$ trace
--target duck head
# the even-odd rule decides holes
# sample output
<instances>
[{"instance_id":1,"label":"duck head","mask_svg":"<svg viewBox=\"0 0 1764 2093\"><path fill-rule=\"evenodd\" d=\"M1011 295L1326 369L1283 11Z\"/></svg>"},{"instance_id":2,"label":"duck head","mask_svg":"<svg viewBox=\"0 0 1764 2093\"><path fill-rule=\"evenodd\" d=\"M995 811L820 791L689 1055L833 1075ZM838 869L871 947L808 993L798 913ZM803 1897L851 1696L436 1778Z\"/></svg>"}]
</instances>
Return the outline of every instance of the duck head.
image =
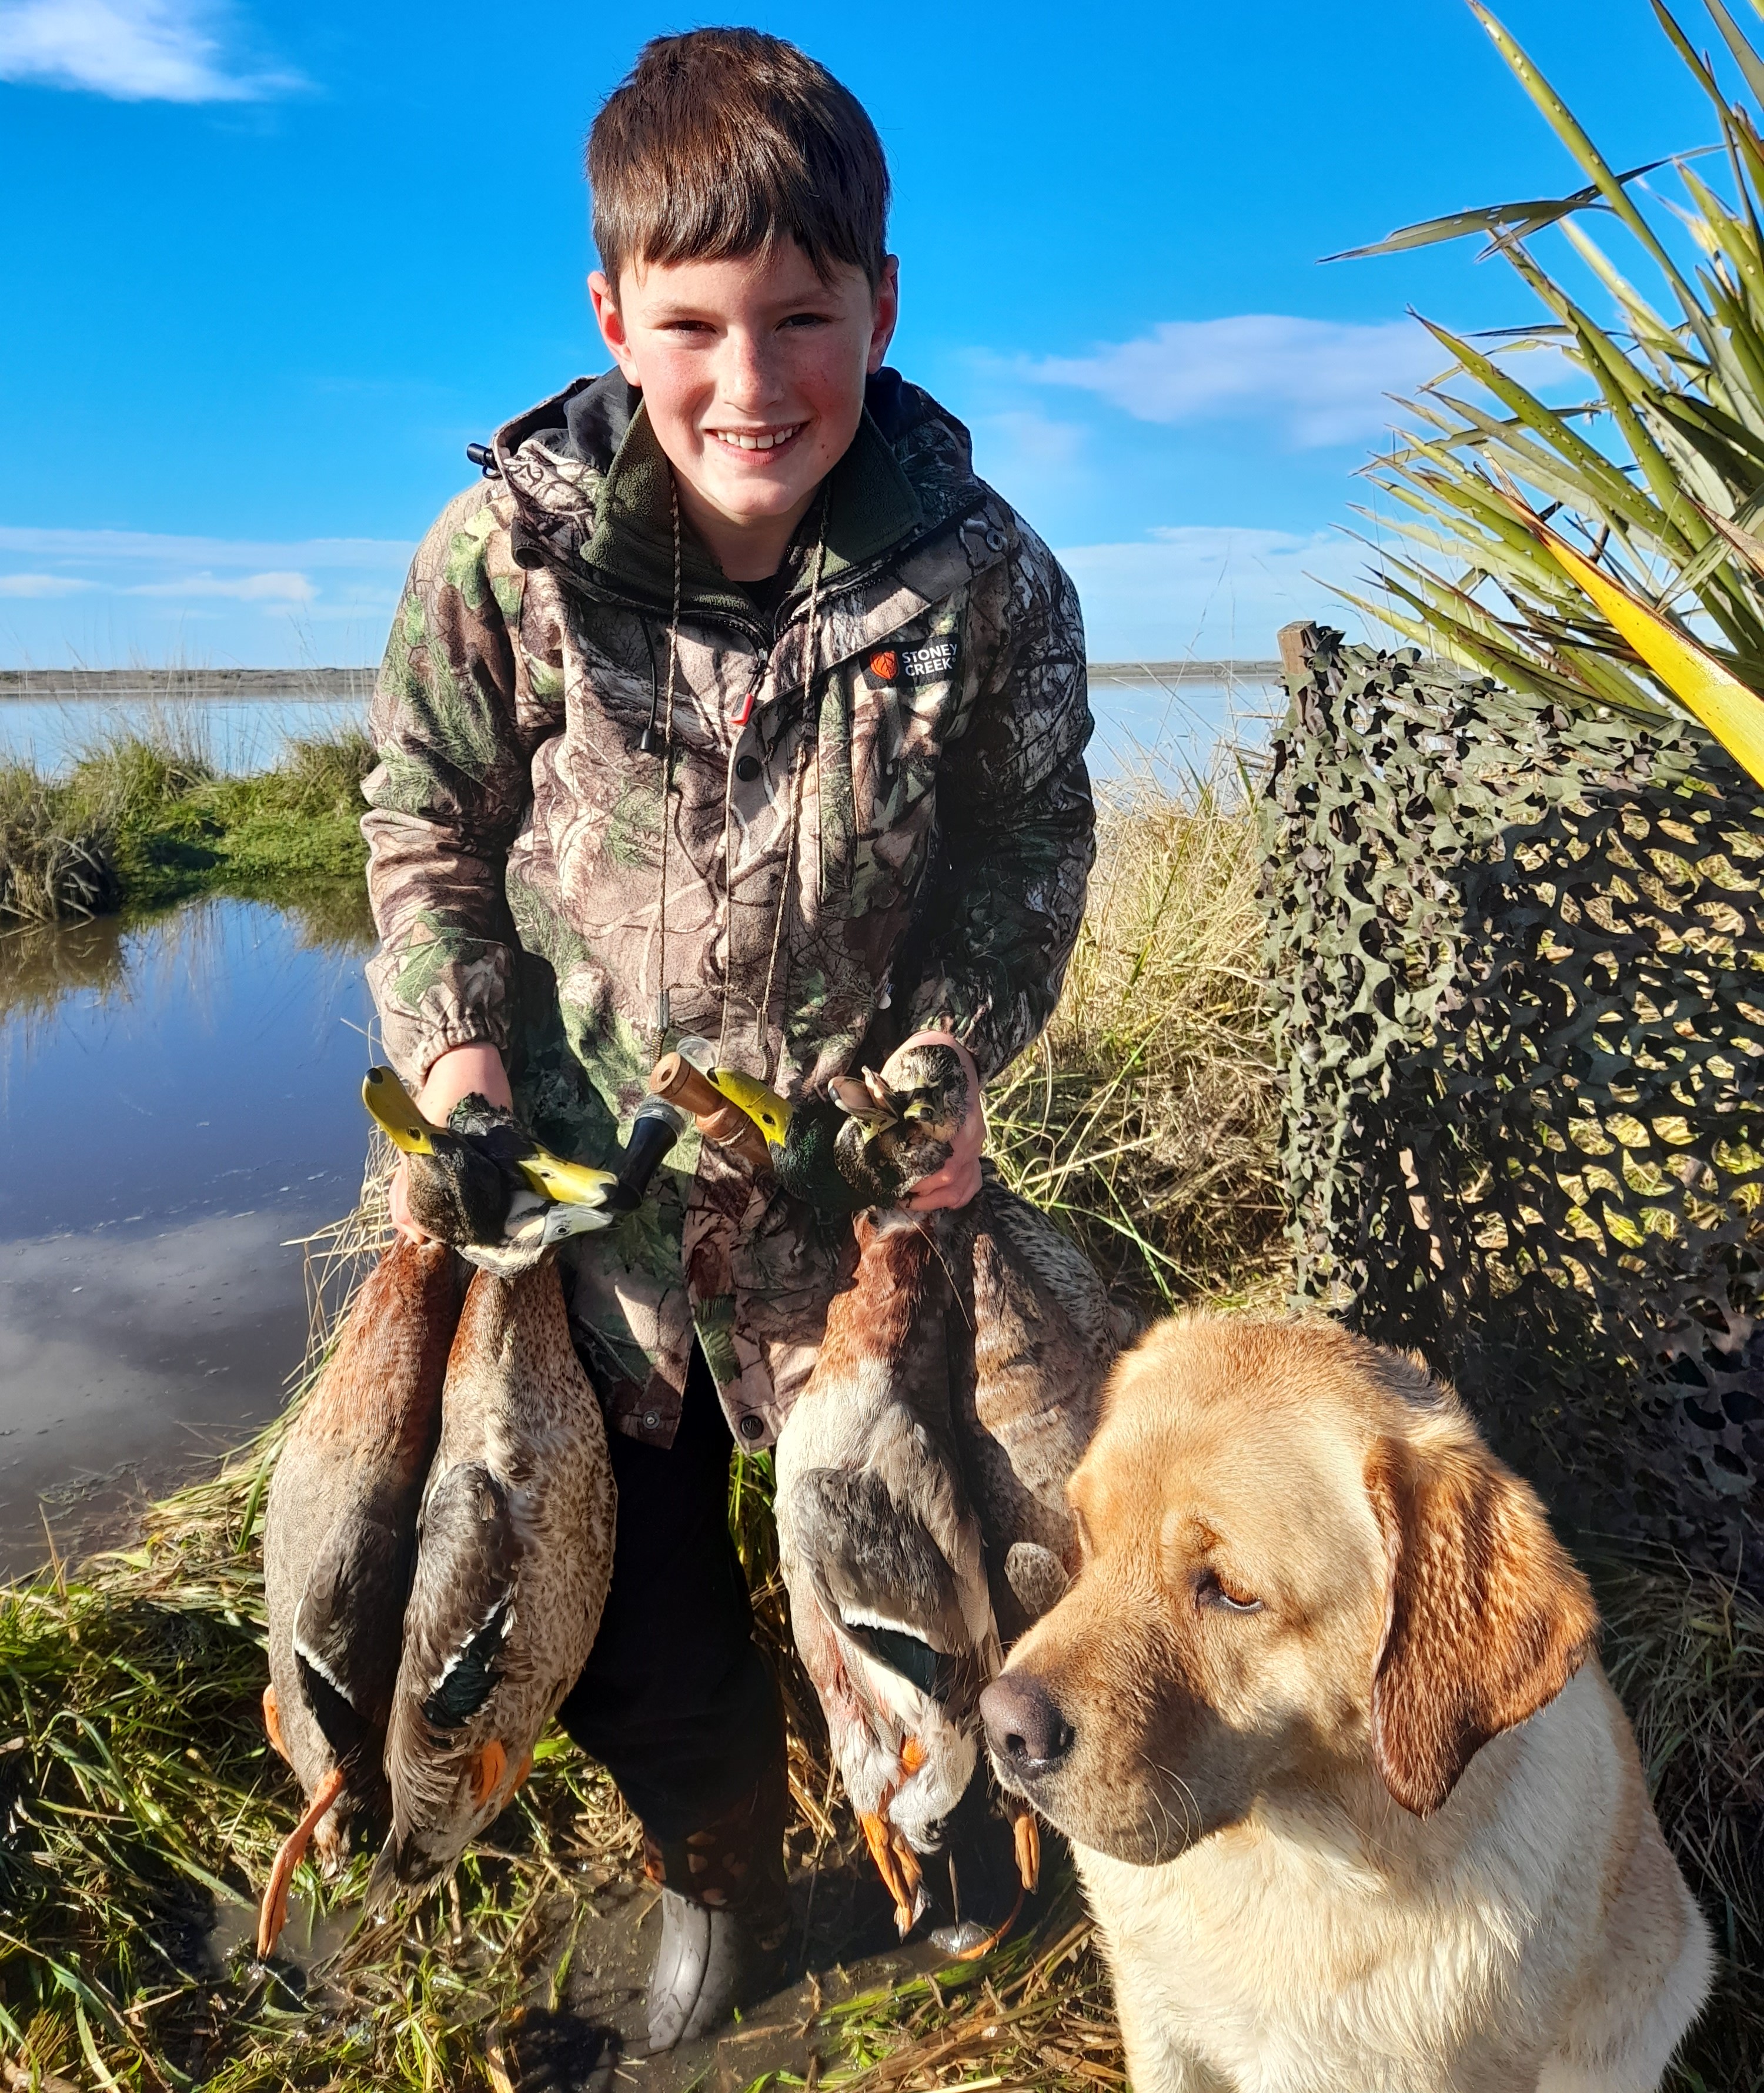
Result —
<instances>
[{"instance_id":1,"label":"duck head","mask_svg":"<svg viewBox=\"0 0 1764 2093\"><path fill-rule=\"evenodd\" d=\"M425 1119L391 1068L371 1068L363 1084L363 1099L370 1115L408 1161L407 1194L411 1217L428 1235L451 1245L474 1263L507 1276L536 1262L545 1249L571 1235L606 1228L619 1217L608 1203L617 1180L613 1172L566 1162L544 1148L519 1128L510 1112L474 1093L455 1104L444 1128Z\"/></svg>"},{"instance_id":2,"label":"duck head","mask_svg":"<svg viewBox=\"0 0 1764 2093\"><path fill-rule=\"evenodd\" d=\"M719 1067L708 1078L722 1095L740 1107L765 1138L776 1174L785 1188L828 1210L895 1206L947 1161L971 1102L971 1086L959 1054L942 1042L921 1042L895 1050L878 1072L865 1068L860 1077L833 1078L826 1096L791 1102L753 1077Z\"/></svg>"},{"instance_id":3,"label":"duck head","mask_svg":"<svg viewBox=\"0 0 1764 2093\"><path fill-rule=\"evenodd\" d=\"M896 1050L878 1072L865 1068L859 1079L841 1078L832 1087L849 1117L835 1139L835 1155L842 1174L859 1190L869 1189L872 1205L895 1205L946 1163L971 1105L971 1086L960 1056L946 1043L921 1041Z\"/></svg>"}]
</instances>

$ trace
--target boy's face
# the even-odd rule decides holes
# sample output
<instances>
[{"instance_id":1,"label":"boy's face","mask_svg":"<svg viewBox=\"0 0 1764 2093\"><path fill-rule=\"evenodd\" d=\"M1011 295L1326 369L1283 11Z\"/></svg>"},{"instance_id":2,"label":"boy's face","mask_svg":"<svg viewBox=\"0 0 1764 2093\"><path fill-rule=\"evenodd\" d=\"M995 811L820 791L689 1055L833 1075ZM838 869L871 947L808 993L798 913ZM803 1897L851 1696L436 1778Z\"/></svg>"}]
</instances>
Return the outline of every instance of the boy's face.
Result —
<instances>
[{"instance_id":1,"label":"boy's face","mask_svg":"<svg viewBox=\"0 0 1764 2093\"><path fill-rule=\"evenodd\" d=\"M895 324L899 296L893 257L875 292L857 267L839 266L827 284L792 240L766 256L626 266L615 292L602 271L588 280L596 318L625 378L643 392L653 429L678 479L683 505L733 579L757 579L772 574L821 480L849 445L861 418L865 378L880 367Z\"/></svg>"}]
</instances>

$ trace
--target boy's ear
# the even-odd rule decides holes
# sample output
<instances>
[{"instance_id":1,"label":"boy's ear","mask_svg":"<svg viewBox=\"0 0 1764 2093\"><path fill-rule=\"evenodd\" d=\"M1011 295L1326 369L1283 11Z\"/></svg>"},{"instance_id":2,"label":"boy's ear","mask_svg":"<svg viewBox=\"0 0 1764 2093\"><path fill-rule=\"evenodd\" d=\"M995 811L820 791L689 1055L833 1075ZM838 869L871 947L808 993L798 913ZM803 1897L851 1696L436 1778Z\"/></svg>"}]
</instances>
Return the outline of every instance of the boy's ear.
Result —
<instances>
[{"instance_id":1,"label":"boy's ear","mask_svg":"<svg viewBox=\"0 0 1764 2093\"><path fill-rule=\"evenodd\" d=\"M1364 1482L1384 1541L1389 1574L1387 1627L1373 1679L1372 1735L1375 1762L1389 1792L1409 1811L1424 1817L1440 1807L1484 1743L1526 1719L1555 1696L1590 1651L1599 1622L1587 1582L1553 1535L1536 1494L1469 1435L1437 1446L1380 1439L1367 1459Z\"/></svg>"},{"instance_id":2,"label":"boy's ear","mask_svg":"<svg viewBox=\"0 0 1764 2093\"><path fill-rule=\"evenodd\" d=\"M866 364L866 373L873 376L881 369L897 325L899 314L899 260L892 254L884 257L883 268L873 296L872 331Z\"/></svg>"},{"instance_id":3,"label":"boy's ear","mask_svg":"<svg viewBox=\"0 0 1764 2093\"><path fill-rule=\"evenodd\" d=\"M595 317L605 342L627 382L635 386L639 383L614 287L603 270L596 269L587 276L587 287Z\"/></svg>"}]
</instances>

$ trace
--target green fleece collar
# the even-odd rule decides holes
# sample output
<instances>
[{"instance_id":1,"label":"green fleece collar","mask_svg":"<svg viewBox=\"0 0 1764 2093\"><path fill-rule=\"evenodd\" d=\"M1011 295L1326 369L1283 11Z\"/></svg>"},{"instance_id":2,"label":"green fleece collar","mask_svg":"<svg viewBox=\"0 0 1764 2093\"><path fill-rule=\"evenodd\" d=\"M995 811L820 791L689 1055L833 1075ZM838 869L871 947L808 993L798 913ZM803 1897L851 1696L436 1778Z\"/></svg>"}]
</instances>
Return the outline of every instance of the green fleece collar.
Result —
<instances>
[{"instance_id":1,"label":"green fleece collar","mask_svg":"<svg viewBox=\"0 0 1764 2093\"><path fill-rule=\"evenodd\" d=\"M665 604L671 600L674 558L670 468L644 405L639 404L601 482L593 532L580 557L616 588ZM925 521L921 503L880 429L866 409L852 442L830 472L823 581L869 563L917 531ZM683 609L717 611L752 622L755 614L752 598L740 584L730 582L696 533L687 526L681 535L681 583Z\"/></svg>"}]
</instances>

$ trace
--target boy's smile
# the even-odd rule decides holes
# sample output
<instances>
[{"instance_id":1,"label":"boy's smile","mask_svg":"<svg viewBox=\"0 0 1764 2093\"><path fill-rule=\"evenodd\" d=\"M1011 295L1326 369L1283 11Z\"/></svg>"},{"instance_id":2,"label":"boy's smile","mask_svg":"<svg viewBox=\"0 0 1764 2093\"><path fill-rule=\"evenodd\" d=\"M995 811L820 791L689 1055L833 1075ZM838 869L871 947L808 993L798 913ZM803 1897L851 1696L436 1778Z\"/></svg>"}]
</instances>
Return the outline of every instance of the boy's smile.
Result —
<instances>
[{"instance_id":1,"label":"boy's smile","mask_svg":"<svg viewBox=\"0 0 1764 2093\"><path fill-rule=\"evenodd\" d=\"M771 576L825 476L851 444L862 413L865 379L880 367L895 324L899 296L893 257L873 292L862 270L838 264L825 283L800 246L787 237L769 253L730 259L643 264L622 270L617 293L600 271L588 279L596 318L626 380L642 389L656 436L674 470L682 508L732 580L756 580Z\"/></svg>"}]
</instances>

